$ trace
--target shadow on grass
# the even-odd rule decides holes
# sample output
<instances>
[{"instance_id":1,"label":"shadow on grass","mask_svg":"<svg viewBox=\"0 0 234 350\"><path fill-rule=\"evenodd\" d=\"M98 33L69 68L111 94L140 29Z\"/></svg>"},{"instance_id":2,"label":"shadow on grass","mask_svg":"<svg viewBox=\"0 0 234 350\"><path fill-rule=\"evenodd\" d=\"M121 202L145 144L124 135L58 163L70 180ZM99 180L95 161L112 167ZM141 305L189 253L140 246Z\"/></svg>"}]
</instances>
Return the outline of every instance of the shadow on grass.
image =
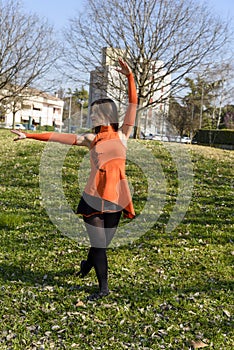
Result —
<instances>
[{"instance_id":1,"label":"shadow on grass","mask_svg":"<svg viewBox=\"0 0 234 350\"><path fill-rule=\"evenodd\" d=\"M11 264L0 264L0 279L4 282L14 281L15 282L21 282L27 285L44 284L54 285L66 287L71 287L63 284L65 283L59 280L54 278L61 278L65 277L69 275L74 275L75 272L73 268L66 269L54 272L43 270L45 271L35 271L27 269L15 265Z\"/></svg>"},{"instance_id":2,"label":"shadow on grass","mask_svg":"<svg viewBox=\"0 0 234 350\"><path fill-rule=\"evenodd\" d=\"M47 270L39 271L34 271L20 267L16 265L10 264L0 264L0 279L1 285L11 283L12 283L26 287L35 287L43 291L51 288L56 290L56 288L60 289L61 295L61 288L66 292L75 293L77 298L77 292L91 294L98 291L98 286L95 276L92 284L88 283L88 279L83 279L77 276L77 271L73 268L64 269L60 269L60 271L45 271ZM70 276L73 283L64 281Z\"/></svg>"},{"instance_id":3,"label":"shadow on grass","mask_svg":"<svg viewBox=\"0 0 234 350\"><path fill-rule=\"evenodd\" d=\"M173 289L168 286L164 286L160 285L153 287L153 286L149 288L147 282L145 285L141 286L133 284L132 288L121 289L120 287L113 287L113 296L116 292L120 296L120 300L128 300L138 304L140 300L147 303L159 298L163 299L166 298L170 298L176 295L181 296L181 298L188 299L193 295L197 293L200 295L205 293L208 296L212 296L213 294L222 290L225 292L229 292L231 293L234 289L234 282L230 281L226 281L214 279L211 283L195 284L191 286L186 286L179 288L173 288Z\"/></svg>"}]
</instances>

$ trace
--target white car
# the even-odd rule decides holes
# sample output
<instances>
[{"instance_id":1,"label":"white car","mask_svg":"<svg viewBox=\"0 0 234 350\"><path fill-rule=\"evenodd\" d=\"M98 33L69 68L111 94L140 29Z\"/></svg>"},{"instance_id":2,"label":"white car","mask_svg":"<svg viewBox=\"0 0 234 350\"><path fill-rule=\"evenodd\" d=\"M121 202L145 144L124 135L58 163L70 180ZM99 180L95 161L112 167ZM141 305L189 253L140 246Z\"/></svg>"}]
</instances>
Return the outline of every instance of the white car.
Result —
<instances>
[{"instance_id":1,"label":"white car","mask_svg":"<svg viewBox=\"0 0 234 350\"><path fill-rule=\"evenodd\" d=\"M182 143L187 143L187 144L191 143L191 139L188 137L182 137L180 141Z\"/></svg>"},{"instance_id":2,"label":"white car","mask_svg":"<svg viewBox=\"0 0 234 350\"><path fill-rule=\"evenodd\" d=\"M15 124L15 129L17 129L26 130L25 126L22 124Z\"/></svg>"},{"instance_id":3,"label":"white car","mask_svg":"<svg viewBox=\"0 0 234 350\"><path fill-rule=\"evenodd\" d=\"M159 134L155 134L152 138L154 140L165 142L168 142L169 141L167 136Z\"/></svg>"}]
</instances>

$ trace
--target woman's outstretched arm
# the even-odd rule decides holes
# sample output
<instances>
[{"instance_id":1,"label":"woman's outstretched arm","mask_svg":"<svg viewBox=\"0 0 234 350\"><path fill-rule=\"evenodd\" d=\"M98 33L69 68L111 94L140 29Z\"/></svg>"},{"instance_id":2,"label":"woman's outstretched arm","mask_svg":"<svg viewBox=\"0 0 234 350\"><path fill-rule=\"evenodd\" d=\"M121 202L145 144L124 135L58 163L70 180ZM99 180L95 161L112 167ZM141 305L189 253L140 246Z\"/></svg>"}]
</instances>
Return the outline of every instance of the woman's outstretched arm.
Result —
<instances>
[{"instance_id":1,"label":"woman's outstretched arm","mask_svg":"<svg viewBox=\"0 0 234 350\"><path fill-rule=\"evenodd\" d=\"M72 145L83 146L89 147L95 135L91 134L77 135L73 134L63 133L52 132L38 133L25 133L18 130L12 130L10 131L18 136L13 141L17 141L25 139L32 139L40 141L49 142L58 142L64 144Z\"/></svg>"}]
</instances>

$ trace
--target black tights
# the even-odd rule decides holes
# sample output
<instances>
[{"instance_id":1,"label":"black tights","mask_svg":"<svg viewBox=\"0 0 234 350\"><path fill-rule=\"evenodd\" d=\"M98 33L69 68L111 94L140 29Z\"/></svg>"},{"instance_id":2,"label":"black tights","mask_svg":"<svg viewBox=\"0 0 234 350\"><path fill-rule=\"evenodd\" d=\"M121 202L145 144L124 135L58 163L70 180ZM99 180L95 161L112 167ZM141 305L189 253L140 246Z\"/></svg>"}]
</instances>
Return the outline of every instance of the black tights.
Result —
<instances>
[{"instance_id":1,"label":"black tights","mask_svg":"<svg viewBox=\"0 0 234 350\"><path fill-rule=\"evenodd\" d=\"M89 217L84 217L84 220L89 237L91 245L88 255L85 268L87 273L94 267L97 277L99 285L99 290L104 293L108 292L108 262L107 257L106 250L112 239L115 233L121 216L121 212L117 212L111 213L96 214Z\"/></svg>"}]
</instances>

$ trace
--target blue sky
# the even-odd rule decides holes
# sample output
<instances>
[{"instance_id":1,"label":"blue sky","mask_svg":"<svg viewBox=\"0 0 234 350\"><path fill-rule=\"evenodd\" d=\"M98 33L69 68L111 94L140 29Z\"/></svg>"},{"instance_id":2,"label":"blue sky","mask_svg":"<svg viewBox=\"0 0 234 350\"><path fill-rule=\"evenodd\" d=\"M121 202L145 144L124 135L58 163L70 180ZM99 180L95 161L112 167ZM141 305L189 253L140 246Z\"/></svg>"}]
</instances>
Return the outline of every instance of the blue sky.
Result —
<instances>
[{"instance_id":1,"label":"blue sky","mask_svg":"<svg viewBox=\"0 0 234 350\"><path fill-rule=\"evenodd\" d=\"M42 17L48 18L49 22L53 25L58 29L60 29L66 25L68 19L74 17L77 11L82 9L86 1L84 0L22 0L22 4L23 3L26 10L37 14Z\"/></svg>"},{"instance_id":2,"label":"blue sky","mask_svg":"<svg viewBox=\"0 0 234 350\"><path fill-rule=\"evenodd\" d=\"M84 0L22 0L23 4L25 5L25 10L36 13L40 16L48 18L49 22L55 26L55 28L60 29L67 23L67 20L75 15L77 11L85 7L86 1ZM206 0L206 3L212 7L214 12L226 18L228 15L232 17L234 22L234 0Z\"/></svg>"},{"instance_id":3,"label":"blue sky","mask_svg":"<svg viewBox=\"0 0 234 350\"><path fill-rule=\"evenodd\" d=\"M75 17L76 13L81 10L87 7L87 0L22 0L26 11L32 12L37 14L41 17L46 17L49 21L58 31L64 27L68 23L68 19ZM231 17L233 19L230 22L231 27L234 29L234 0L200 0L209 6L213 10L214 14L216 14L227 19L227 17Z\"/></svg>"}]
</instances>

